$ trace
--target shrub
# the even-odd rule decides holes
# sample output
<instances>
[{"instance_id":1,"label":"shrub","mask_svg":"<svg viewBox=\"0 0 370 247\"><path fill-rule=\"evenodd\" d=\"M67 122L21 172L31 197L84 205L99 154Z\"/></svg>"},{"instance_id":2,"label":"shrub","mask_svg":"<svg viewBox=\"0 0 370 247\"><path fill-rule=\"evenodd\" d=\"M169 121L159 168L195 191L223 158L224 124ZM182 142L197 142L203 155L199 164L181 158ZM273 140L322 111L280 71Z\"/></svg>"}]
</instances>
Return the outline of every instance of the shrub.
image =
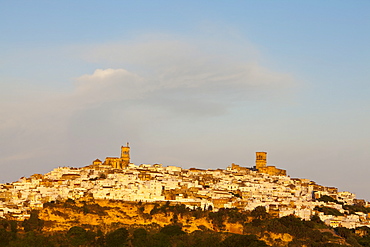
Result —
<instances>
[{"instance_id":1,"label":"shrub","mask_svg":"<svg viewBox=\"0 0 370 247\"><path fill-rule=\"evenodd\" d=\"M67 237L68 237L70 242L72 246L78 246L83 245L87 243L87 233L85 229L81 227L77 226L73 226L75 227L71 227L67 233Z\"/></svg>"},{"instance_id":2,"label":"shrub","mask_svg":"<svg viewBox=\"0 0 370 247\"><path fill-rule=\"evenodd\" d=\"M245 235L233 234L225 239L221 244L221 246L228 247L260 247L269 246L263 241L258 240L255 235Z\"/></svg>"},{"instance_id":3,"label":"shrub","mask_svg":"<svg viewBox=\"0 0 370 247\"><path fill-rule=\"evenodd\" d=\"M106 243L108 247L114 247L125 246L123 245L127 242L128 234L128 230L125 228L120 228L106 235Z\"/></svg>"},{"instance_id":4,"label":"shrub","mask_svg":"<svg viewBox=\"0 0 370 247\"><path fill-rule=\"evenodd\" d=\"M185 234L185 233L186 232L182 231L182 227L178 225L166 225L168 226L164 226L160 231L160 232L169 236L173 236Z\"/></svg>"}]
</instances>

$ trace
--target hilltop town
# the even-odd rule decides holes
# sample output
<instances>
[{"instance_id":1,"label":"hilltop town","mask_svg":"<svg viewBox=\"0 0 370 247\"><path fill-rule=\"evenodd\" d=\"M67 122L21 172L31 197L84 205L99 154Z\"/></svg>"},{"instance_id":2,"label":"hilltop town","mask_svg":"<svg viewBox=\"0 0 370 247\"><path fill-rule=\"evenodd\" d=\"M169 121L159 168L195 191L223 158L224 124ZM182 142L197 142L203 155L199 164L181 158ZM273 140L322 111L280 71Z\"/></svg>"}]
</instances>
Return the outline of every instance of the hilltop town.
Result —
<instances>
[{"instance_id":1,"label":"hilltop town","mask_svg":"<svg viewBox=\"0 0 370 247\"><path fill-rule=\"evenodd\" d=\"M365 210L359 210L368 206L367 201L356 199L355 194L348 192L339 192L337 188L321 186L307 179L289 178L285 170L267 165L267 152L257 152L255 166L250 168L232 164L225 169L199 169L195 168L185 169L174 166L165 167L160 164L146 164L136 165L130 162L130 148L128 144L121 147L121 157L107 157L104 162L98 159L94 160L92 164L81 168L65 167L59 167L45 174L35 174L28 178L22 177L19 181L0 185L0 217L10 217L20 220L29 219L31 210L43 208L44 203L70 199L75 200L86 198L127 201L132 202L151 202L168 201L172 203L182 204L190 208L198 208L216 211L222 208L237 208L243 210L252 210L259 206L265 207L267 212L276 217L294 215L308 221L314 215L319 216L321 220L331 227L339 227L354 228L364 226L370 227L370 217Z\"/></svg>"}]
</instances>

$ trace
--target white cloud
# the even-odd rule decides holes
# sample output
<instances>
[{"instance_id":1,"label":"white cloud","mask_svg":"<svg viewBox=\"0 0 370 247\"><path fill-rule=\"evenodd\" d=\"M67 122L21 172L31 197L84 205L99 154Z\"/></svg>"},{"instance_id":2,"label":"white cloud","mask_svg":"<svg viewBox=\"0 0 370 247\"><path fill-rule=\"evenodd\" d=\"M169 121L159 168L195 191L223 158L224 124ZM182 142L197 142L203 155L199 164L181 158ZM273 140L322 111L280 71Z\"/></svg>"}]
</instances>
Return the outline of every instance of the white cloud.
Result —
<instances>
[{"instance_id":1,"label":"white cloud","mask_svg":"<svg viewBox=\"0 0 370 247\"><path fill-rule=\"evenodd\" d=\"M155 103L164 104L167 98L169 105L176 99L180 102L189 99L200 103L204 102L208 104L217 102L224 107L228 104L235 101L253 100L261 97L265 100L271 100L271 96L285 98L287 89L292 88L296 83L291 75L270 70L259 63L257 53L249 44L245 44L245 50L240 50L243 46L238 44L234 50L232 42L221 41L218 45L215 40L208 43L201 40L176 39L161 35L157 36L152 35L141 37L133 41L110 43L82 48L82 57L90 62L104 61L105 64L119 69L98 69L91 75L85 75L78 78L80 90L106 90L106 92L115 92L111 95L122 94L122 99L129 99L142 97Z\"/></svg>"},{"instance_id":2,"label":"white cloud","mask_svg":"<svg viewBox=\"0 0 370 247\"><path fill-rule=\"evenodd\" d=\"M92 75L86 74L80 77L76 78L76 82L77 82L75 91L72 95L75 99L73 100L83 101L85 105L88 105L95 102L102 102L120 99L124 99L126 100L136 98L140 98L145 90L147 90L142 78L135 74L123 69L113 69L110 68L106 69L96 69Z\"/></svg>"}]
</instances>

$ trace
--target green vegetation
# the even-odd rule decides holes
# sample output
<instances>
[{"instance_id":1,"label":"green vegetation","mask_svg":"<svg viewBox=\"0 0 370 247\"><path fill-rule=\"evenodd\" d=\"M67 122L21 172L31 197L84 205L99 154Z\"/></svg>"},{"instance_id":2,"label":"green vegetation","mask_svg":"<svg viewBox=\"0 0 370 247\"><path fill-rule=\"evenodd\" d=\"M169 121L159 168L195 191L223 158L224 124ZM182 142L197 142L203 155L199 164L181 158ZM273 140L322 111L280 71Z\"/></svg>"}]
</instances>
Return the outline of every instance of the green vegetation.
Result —
<instances>
[{"instance_id":1,"label":"green vegetation","mask_svg":"<svg viewBox=\"0 0 370 247\"><path fill-rule=\"evenodd\" d=\"M278 245L283 243L283 235L285 240L289 242L288 246L306 246L310 247L331 246L343 246L343 242L350 246L370 246L370 229L365 227L354 230L339 227L334 230L326 226L317 216L313 216L311 221L305 221L292 215L279 218L274 218L269 215L264 207L258 207L251 211L246 211L235 209L221 209L215 212L198 208L190 209L182 205L172 205L168 202L161 204L154 204L150 214L144 213L147 206L143 203L132 204L133 209L142 217L146 215L153 218L156 214L166 215L172 218L172 224L162 227L154 223L146 225L126 225L114 224L107 226L76 225L64 232L46 232L43 227L47 223L39 219L38 211L33 211L30 218L22 222L0 219L0 247L41 246L59 247L80 246L95 246L108 247L112 246L143 247L190 247L194 246L199 247L268 246L268 244ZM54 212L59 212L57 207L67 207L80 213L93 214L106 215L106 210L110 209L91 202L81 202L77 203L72 200L64 202L49 203L48 207ZM196 219L203 218L213 224L214 231L204 226L198 226L199 230L188 233L180 222L184 222L183 217ZM235 234L227 232L227 224L239 223L244 234ZM323 212L337 213L333 208L319 207L316 209ZM277 239L276 236L282 237Z\"/></svg>"},{"instance_id":2,"label":"green vegetation","mask_svg":"<svg viewBox=\"0 0 370 247\"><path fill-rule=\"evenodd\" d=\"M335 229L335 230L338 235L346 239L347 243L351 244L351 246L366 246L366 247L370 246L370 228L366 227L360 227L356 229L348 229L343 227L339 227Z\"/></svg>"},{"instance_id":3,"label":"green vegetation","mask_svg":"<svg viewBox=\"0 0 370 247\"><path fill-rule=\"evenodd\" d=\"M106 237L106 246L108 247L112 247L125 246L125 244L127 241L129 234L128 230L124 228L120 228L116 230L107 234Z\"/></svg>"},{"instance_id":4,"label":"green vegetation","mask_svg":"<svg viewBox=\"0 0 370 247\"><path fill-rule=\"evenodd\" d=\"M357 212L370 213L370 208L362 206L363 205L343 205L343 209L348 210L349 212L349 214L355 214L355 212Z\"/></svg>"},{"instance_id":5,"label":"green vegetation","mask_svg":"<svg viewBox=\"0 0 370 247\"><path fill-rule=\"evenodd\" d=\"M255 235L244 235L234 234L224 239L226 240L222 241L221 246L230 247L254 247L258 247L269 246L263 241L258 240Z\"/></svg>"},{"instance_id":6,"label":"green vegetation","mask_svg":"<svg viewBox=\"0 0 370 247\"><path fill-rule=\"evenodd\" d=\"M338 201L330 196L326 195L321 196L318 200L317 198L317 201L328 202L333 202L337 204L340 204Z\"/></svg>"},{"instance_id":7,"label":"green vegetation","mask_svg":"<svg viewBox=\"0 0 370 247\"><path fill-rule=\"evenodd\" d=\"M337 210L337 209L329 207L323 206L317 206L313 209L320 212L322 212L326 215L341 216L345 215Z\"/></svg>"},{"instance_id":8,"label":"green vegetation","mask_svg":"<svg viewBox=\"0 0 370 247\"><path fill-rule=\"evenodd\" d=\"M119 228L106 234L99 232L93 232L78 226L73 226L65 233L54 233L52 236L46 233L31 231L12 237L11 233L4 228L0 228L0 246L9 247L32 247L37 246L44 247L60 247L89 246L112 247L128 246L137 247L169 247L176 246L193 247L191 246L207 247L211 245L215 247L250 246L267 246L265 242L258 240L255 235L248 235L232 234L209 231L196 231L188 234L183 231L181 225L168 225L157 231L149 231L143 228L131 229Z\"/></svg>"},{"instance_id":9,"label":"green vegetation","mask_svg":"<svg viewBox=\"0 0 370 247\"><path fill-rule=\"evenodd\" d=\"M24 227L24 231L26 232L33 231L41 231L43 227L44 223L44 221L40 219L39 219L38 215L38 211L35 211L35 210L31 212L30 217L29 219L24 220L22 226Z\"/></svg>"},{"instance_id":10,"label":"green vegetation","mask_svg":"<svg viewBox=\"0 0 370 247\"><path fill-rule=\"evenodd\" d=\"M68 199L64 202L58 202L60 201L52 202L48 202L43 204L44 208L49 208L54 209L54 208L58 209L62 203L63 207L64 208L68 208L73 210L74 211L78 212L82 212L85 214L96 214L100 216L106 216L107 214L106 210L107 210L111 209L107 207L102 207L98 204L93 201L91 202L81 201L82 205L78 206L75 201L71 199ZM63 216L61 213L56 210L53 210L54 214L61 216Z\"/></svg>"}]
</instances>

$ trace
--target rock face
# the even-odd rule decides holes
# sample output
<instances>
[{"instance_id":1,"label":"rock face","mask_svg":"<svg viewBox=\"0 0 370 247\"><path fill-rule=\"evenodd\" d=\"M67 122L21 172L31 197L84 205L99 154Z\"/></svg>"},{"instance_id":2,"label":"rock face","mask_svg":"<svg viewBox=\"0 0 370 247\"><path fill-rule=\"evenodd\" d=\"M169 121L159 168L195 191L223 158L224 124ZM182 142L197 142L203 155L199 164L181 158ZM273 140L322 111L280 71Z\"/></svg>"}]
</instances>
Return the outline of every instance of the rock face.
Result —
<instances>
[{"instance_id":1,"label":"rock face","mask_svg":"<svg viewBox=\"0 0 370 247\"><path fill-rule=\"evenodd\" d=\"M92 227L98 227L108 231L117 226L132 226L157 224L162 227L171 224L175 222L183 224L184 231L191 232L195 230L199 230L199 226L203 226L209 229L214 230L211 222L202 218L196 219L193 217L179 215L175 217L173 212L163 213L157 213L153 215L149 214L156 204L145 204L108 200L96 200L94 203L81 201L77 202L67 202L55 204L51 203L45 204L45 208L40 211L39 218L45 221L45 225L44 230L49 232L58 231L67 231L71 226L82 225L89 225ZM228 227L230 232L242 233L242 225L230 224Z\"/></svg>"},{"instance_id":2,"label":"rock face","mask_svg":"<svg viewBox=\"0 0 370 247\"><path fill-rule=\"evenodd\" d=\"M225 220L222 229L215 225L210 218L204 217L195 217L191 215L183 214L176 214L172 212L162 212L152 213L157 204L151 203L145 203L145 204L129 202L108 200L97 200L93 202L67 200L66 202L50 203L45 204L45 206L39 213L39 218L45 221L43 230L50 233L67 231L74 226L80 226L94 230L99 229L105 233L121 227L132 228L144 227L149 228L161 227L175 223L181 224L184 231L189 233L198 230L207 230L240 234L248 234L241 223L231 223ZM273 246L288 246L289 242L294 238L288 234L265 233L258 238Z\"/></svg>"},{"instance_id":3,"label":"rock face","mask_svg":"<svg viewBox=\"0 0 370 247\"><path fill-rule=\"evenodd\" d=\"M270 232L272 233L266 233L259 239L265 241L268 245L275 246L279 246L284 247L289 245L289 244L293 239L293 238L290 234L284 233L276 234L278 233L274 233Z\"/></svg>"},{"instance_id":4,"label":"rock face","mask_svg":"<svg viewBox=\"0 0 370 247\"><path fill-rule=\"evenodd\" d=\"M78 227L95 232L101 231L102 233L107 234L121 228L125 228L132 233L139 228L143 228L152 234L157 233L166 227L181 226L182 231L190 234L186 236L210 236L215 233L222 241L231 236L242 237L251 236L271 246L311 246L311 244L322 244L333 243L347 245L346 239L340 237L331 229L321 222L310 222L304 221L292 215L280 218L274 218L265 211L257 210L247 212L242 210L233 209L221 210L214 212L210 210L192 209L186 208L185 205L167 202L157 203L147 203L110 200L85 199L73 201L75 200L60 201L53 203L45 203L44 207L36 215L43 223L43 233L50 235L67 232L74 227Z\"/></svg>"},{"instance_id":5,"label":"rock face","mask_svg":"<svg viewBox=\"0 0 370 247\"><path fill-rule=\"evenodd\" d=\"M225 226L227 232L238 234L243 234L244 232L243 225L236 223L225 223L226 228Z\"/></svg>"}]
</instances>

